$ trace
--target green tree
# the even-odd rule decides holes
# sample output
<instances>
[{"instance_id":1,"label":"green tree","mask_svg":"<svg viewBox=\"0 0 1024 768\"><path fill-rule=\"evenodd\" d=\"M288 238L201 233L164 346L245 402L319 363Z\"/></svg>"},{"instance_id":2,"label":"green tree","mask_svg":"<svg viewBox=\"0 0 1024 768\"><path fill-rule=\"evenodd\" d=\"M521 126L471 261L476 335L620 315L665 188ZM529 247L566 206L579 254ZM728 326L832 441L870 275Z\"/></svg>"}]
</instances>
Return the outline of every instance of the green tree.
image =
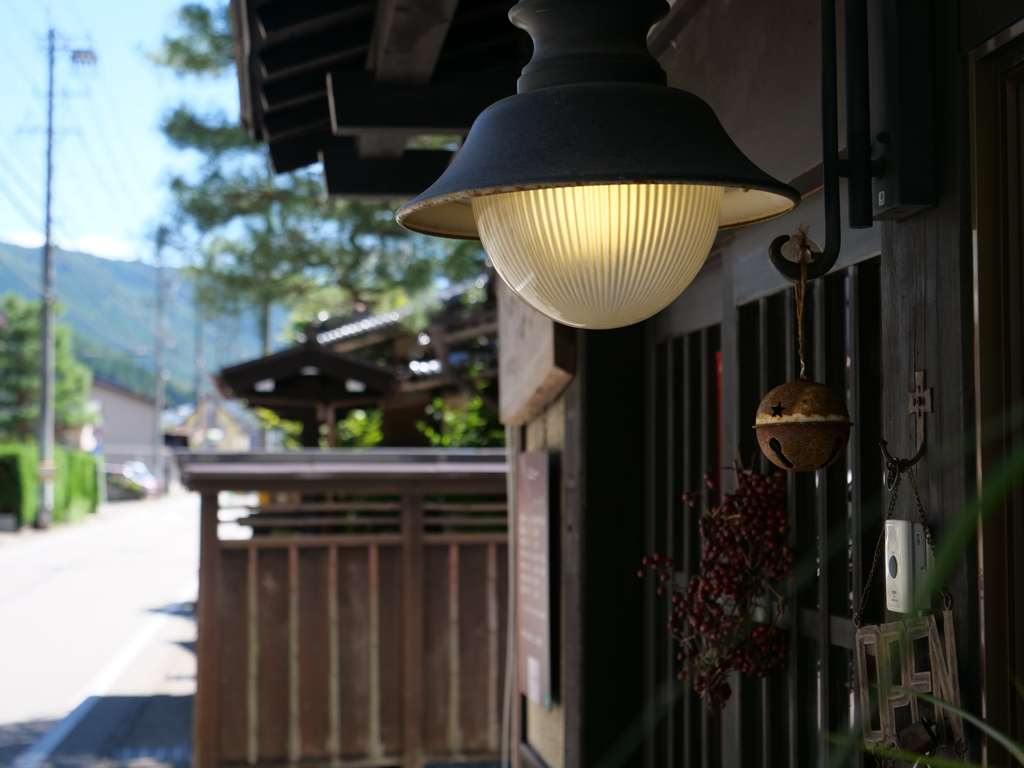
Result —
<instances>
[{"instance_id":1,"label":"green tree","mask_svg":"<svg viewBox=\"0 0 1024 768\"><path fill-rule=\"evenodd\" d=\"M40 397L41 333L40 322L41 302L28 300L14 293L7 293L0 301L2 320L0 327L0 440L27 442L36 439L40 413ZM74 358L71 328L59 323L55 330L56 357L55 415L57 434L70 427L80 426L89 420L87 404L92 381L92 372Z\"/></svg>"},{"instance_id":2,"label":"green tree","mask_svg":"<svg viewBox=\"0 0 1024 768\"><path fill-rule=\"evenodd\" d=\"M356 408L350 411L336 424L336 447L343 448L368 447L379 445L383 439L383 409L379 407L371 409ZM274 411L264 408L255 408L255 412L263 429L279 430L282 447L289 450L297 450L302 448L302 422L281 419ZM323 432L320 439L320 447L324 448L328 447L327 435ZM326 430L326 425L321 429Z\"/></svg>"},{"instance_id":3,"label":"green tree","mask_svg":"<svg viewBox=\"0 0 1024 768\"><path fill-rule=\"evenodd\" d=\"M222 114L201 114L188 105L181 105L165 117L161 129L174 148L198 153L202 159L197 174L175 176L171 181L176 217L198 244L199 257L192 268L199 304L210 312L233 313L255 307L263 317L264 347L269 348L269 318L271 305L293 306L301 298L315 292L326 310L345 314L358 305L371 306L426 289L440 275L457 281L481 272L486 257L477 243L452 243L412 234L397 225L392 204L326 199L319 175L307 170L275 175L265 145L254 143L237 123ZM235 77L228 4L187 3L178 10L178 34L166 36L150 60L182 77Z\"/></svg>"},{"instance_id":4,"label":"green tree","mask_svg":"<svg viewBox=\"0 0 1024 768\"><path fill-rule=\"evenodd\" d=\"M433 447L501 447L505 445L505 432L496 415L485 407L481 397L473 395L462 405L451 405L442 398L435 398L425 411L432 422L417 422L417 427L428 439Z\"/></svg>"}]
</instances>

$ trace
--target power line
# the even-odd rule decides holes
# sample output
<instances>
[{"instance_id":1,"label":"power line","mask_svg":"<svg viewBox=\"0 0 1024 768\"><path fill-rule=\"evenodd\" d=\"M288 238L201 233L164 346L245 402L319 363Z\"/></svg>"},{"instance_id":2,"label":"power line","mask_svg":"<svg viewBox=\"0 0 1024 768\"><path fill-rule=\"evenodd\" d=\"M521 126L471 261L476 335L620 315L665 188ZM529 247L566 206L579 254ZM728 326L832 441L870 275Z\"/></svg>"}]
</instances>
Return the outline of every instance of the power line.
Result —
<instances>
[{"instance_id":1,"label":"power line","mask_svg":"<svg viewBox=\"0 0 1024 768\"><path fill-rule=\"evenodd\" d=\"M104 103L109 110L115 126L122 126L126 124L121 118L121 114L117 105L117 101L113 97L105 80L101 78L99 81ZM121 140L128 152L131 167L136 168L141 167L141 163L138 162L139 155L133 141L131 132L125 132L121 134ZM145 185L143 182L143 191L145 191Z\"/></svg>"},{"instance_id":2,"label":"power line","mask_svg":"<svg viewBox=\"0 0 1024 768\"><path fill-rule=\"evenodd\" d=\"M83 140L83 151L79 154L84 155L96 175L104 186L109 190L117 190L123 197L122 202L126 202L128 208L134 208L136 213L141 215L142 211L135 207L139 204L134 197L126 190L122 183L113 183L103 168L97 161L94 153L89 145L88 141ZM115 171L115 178L120 178Z\"/></svg>"},{"instance_id":3,"label":"power line","mask_svg":"<svg viewBox=\"0 0 1024 768\"><path fill-rule=\"evenodd\" d=\"M135 181L138 186L134 193L139 194L145 191L135 175L137 171L135 164L128 164L133 173L127 173L118 155L111 146L108 132L100 122L97 112L90 109L88 113L92 119L96 132L99 136L102 149L118 178L123 181L128 180Z\"/></svg>"},{"instance_id":4,"label":"power line","mask_svg":"<svg viewBox=\"0 0 1024 768\"><path fill-rule=\"evenodd\" d=\"M0 46L0 50L11 66L11 70L16 72L34 93L38 90L38 83L34 82L25 71L23 63L17 62L6 46Z\"/></svg>"},{"instance_id":5,"label":"power line","mask_svg":"<svg viewBox=\"0 0 1024 768\"><path fill-rule=\"evenodd\" d=\"M63 3L70 12L76 23L86 37L92 36L88 25L79 11L76 5L69 0L62 0Z\"/></svg>"},{"instance_id":6,"label":"power line","mask_svg":"<svg viewBox=\"0 0 1024 768\"><path fill-rule=\"evenodd\" d=\"M16 188L21 189L26 194L25 189L28 185L12 165L8 164L7 158L0 154L0 168L3 168L10 178L14 179L14 184L3 187L5 195L26 219L26 223L29 223L33 228L39 226L38 215L34 216L26 211L27 207L23 201L19 201L14 198L12 191Z\"/></svg>"},{"instance_id":7,"label":"power line","mask_svg":"<svg viewBox=\"0 0 1024 768\"><path fill-rule=\"evenodd\" d=\"M12 2L11 0L2 0L9 9L11 13L17 20L20 26L26 29L30 29L32 25L26 22L25 17L21 16L20 12L17 7L17 4Z\"/></svg>"},{"instance_id":8,"label":"power line","mask_svg":"<svg viewBox=\"0 0 1024 768\"><path fill-rule=\"evenodd\" d=\"M42 286L36 277L33 277L25 271L27 266L16 259L7 259L4 262L8 270L12 272L17 277L22 280L34 294L41 296L42 292Z\"/></svg>"},{"instance_id":9,"label":"power line","mask_svg":"<svg viewBox=\"0 0 1024 768\"><path fill-rule=\"evenodd\" d=\"M24 189L32 188L36 190L36 186L29 182L27 178L11 159L0 154L0 165L6 168L10 176L14 178L17 183Z\"/></svg>"},{"instance_id":10,"label":"power line","mask_svg":"<svg viewBox=\"0 0 1024 768\"><path fill-rule=\"evenodd\" d=\"M38 222L33 220L34 218L17 198L15 198L8 187L2 186L0 190L29 226L34 227L38 225Z\"/></svg>"},{"instance_id":11,"label":"power line","mask_svg":"<svg viewBox=\"0 0 1024 768\"><path fill-rule=\"evenodd\" d=\"M129 133L121 130L121 126L126 125L120 118L120 113L117 107L117 101L112 97L106 80L101 76L98 80L104 109L110 121L103 126L99 126L99 117L93 113L89 113L97 119L96 125L102 140L106 143L109 135L117 135L119 144L127 150L130 174L121 174L123 178L130 178L138 184L137 193L146 193L146 186L138 175L138 154ZM80 30L87 38L91 38L91 29L75 3L70 0L61 0L72 16ZM119 157L107 144L107 155L114 159ZM118 171L124 171L119 159L114 161ZM103 129L111 128L110 132Z\"/></svg>"},{"instance_id":12,"label":"power line","mask_svg":"<svg viewBox=\"0 0 1024 768\"><path fill-rule=\"evenodd\" d=\"M88 186L79 174L79 169L76 163L72 162L65 162L62 167L65 173L70 176L77 190L83 190L88 189ZM79 234L86 234L86 228L82 227L77 215L70 206L66 205L62 207L63 215L72 219L76 229ZM79 196L74 199L81 201L83 198Z\"/></svg>"},{"instance_id":13,"label":"power line","mask_svg":"<svg viewBox=\"0 0 1024 768\"><path fill-rule=\"evenodd\" d=\"M31 79L25 69L24 62L18 62L14 57L6 46L0 46L4 56L12 66L12 70L17 72L19 75L33 91L38 91L38 83ZM11 0L1 0L9 8L9 18L14 17L17 22L17 26L21 27L25 33L25 38L30 41L34 39L35 35L31 31L32 27L20 13L16 3L12 3ZM8 24L7 27L11 30L15 25Z\"/></svg>"}]
</instances>

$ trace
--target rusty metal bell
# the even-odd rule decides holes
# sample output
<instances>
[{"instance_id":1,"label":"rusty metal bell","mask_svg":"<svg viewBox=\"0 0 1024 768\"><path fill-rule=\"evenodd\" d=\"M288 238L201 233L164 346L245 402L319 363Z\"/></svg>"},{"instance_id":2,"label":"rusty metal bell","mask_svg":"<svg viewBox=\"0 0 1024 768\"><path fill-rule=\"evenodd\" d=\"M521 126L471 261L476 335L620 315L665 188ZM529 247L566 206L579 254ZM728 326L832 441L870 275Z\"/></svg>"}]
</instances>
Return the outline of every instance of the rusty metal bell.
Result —
<instances>
[{"instance_id":1,"label":"rusty metal bell","mask_svg":"<svg viewBox=\"0 0 1024 768\"><path fill-rule=\"evenodd\" d=\"M807 380L796 380L775 388L763 399L757 410L755 429L760 447L767 458L778 467L790 471L814 471L828 467L841 456L848 442L851 424L848 409L836 393L825 385Z\"/></svg>"}]
</instances>

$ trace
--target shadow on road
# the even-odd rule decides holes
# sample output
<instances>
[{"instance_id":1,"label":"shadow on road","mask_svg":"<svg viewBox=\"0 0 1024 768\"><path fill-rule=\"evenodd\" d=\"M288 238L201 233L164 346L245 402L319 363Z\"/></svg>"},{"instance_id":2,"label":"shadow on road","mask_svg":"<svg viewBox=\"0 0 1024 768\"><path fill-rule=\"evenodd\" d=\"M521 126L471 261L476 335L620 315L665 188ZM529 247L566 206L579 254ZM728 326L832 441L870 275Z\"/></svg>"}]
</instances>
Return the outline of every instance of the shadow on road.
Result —
<instances>
[{"instance_id":1,"label":"shadow on road","mask_svg":"<svg viewBox=\"0 0 1024 768\"><path fill-rule=\"evenodd\" d=\"M155 695L151 696L109 696L100 698L86 715L43 763L44 768L89 768L102 765L111 767L138 768L145 766L186 766L190 763L191 741L192 696ZM8 768L18 756L46 733L52 721L0 725L0 768Z\"/></svg>"},{"instance_id":2,"label":"shadow on road","mask_svg":"<svg viewBox=\"0 0 1024 768\"><path fill-rule=\"evenodd\" d=\"M6 724L0 725L0 766L8 766L25 749L37 741L55 722L51 720L40 720L31 722L12 724Z\"/></svg>"},{"instance_id":3,"label":"shadow on road","mask_svg":"<svg viewBox=\"0 0 1024 768\"><path fill-rule=\"evenodd\" d=\"M180 603L171 603L160 607L147 609L149 613L186 617L184 618L194 619L195 615L195 603L191 601Z\"/></svg>"}]
</instances>

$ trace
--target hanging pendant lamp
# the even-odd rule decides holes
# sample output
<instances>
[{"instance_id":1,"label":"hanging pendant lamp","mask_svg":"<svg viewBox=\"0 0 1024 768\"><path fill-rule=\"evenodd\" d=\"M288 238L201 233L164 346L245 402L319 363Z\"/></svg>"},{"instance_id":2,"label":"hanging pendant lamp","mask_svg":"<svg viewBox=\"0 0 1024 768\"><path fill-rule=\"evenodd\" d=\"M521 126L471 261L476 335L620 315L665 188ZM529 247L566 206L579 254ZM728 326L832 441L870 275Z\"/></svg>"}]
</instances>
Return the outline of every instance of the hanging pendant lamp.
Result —
<instances>
[{"instance_id":1,"label":"hanging pendant lamp","mask_svg":"<svg viewBox=\"0 0 1024 768\"><path fill-rule=\"evenodd\" d=\"M450 167L427 191L398 210L398 222L410 230L440 237L481 240L499 275L530 306L561 323L582 328L615 328L642 321L667 306L689 285L706 259L718 229L759 222L789 212L799 201L799 193L760 170L733 144L710 107L693 94L666 86L666 74L647 49L646 33L669 10L665 0L521 0L509 13L512 23L528 31L534 41L534 54L518 82L518 94L497 102L480 114Z\"/></svg>"}]
</instances>

